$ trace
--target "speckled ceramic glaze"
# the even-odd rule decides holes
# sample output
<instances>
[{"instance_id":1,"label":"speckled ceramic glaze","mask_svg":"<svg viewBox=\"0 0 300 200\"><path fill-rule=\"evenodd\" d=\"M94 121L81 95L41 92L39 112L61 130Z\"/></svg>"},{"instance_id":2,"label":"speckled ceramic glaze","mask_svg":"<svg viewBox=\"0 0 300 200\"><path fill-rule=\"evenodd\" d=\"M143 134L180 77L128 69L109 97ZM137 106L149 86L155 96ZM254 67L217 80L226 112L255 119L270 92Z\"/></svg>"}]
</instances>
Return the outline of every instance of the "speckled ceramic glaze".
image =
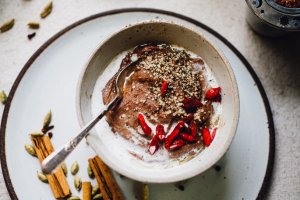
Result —
<instances>
[{"instance_id":1,"label":"speckled ceramic glaze","mask_svg":"<svg viewBox=\"0 0 300 200\"><path fill-rule=\"evenodd\" d=\"M179 181L195 176L205 171L213 165L224 155L232 141L236 131L239 115L239 99L236 81L230 65L222 53L208 40L200 33L194 31L183 26L172 22L154 21L148 21L146 22L130 25L119 31L99 45L84 69L80 78L77 93L77 103L78 115L81 126L85 125L88 121L92 119L95 110L99 110L102 108L93 106L93 104L103 104L101 98L97 98L93 102L93 96L98 96L100 91L95 91L95 86L96 82L106 83L109 77L103 72L114 57L121 52L141 44L152 42L160 42L178 45L202 57L208 65L212 71L222 89L222 111L220 119L220 126L216 137L211 145L202 152L189 161L174 167L147 167L145 163L137 162L134 158L130 159L126 158L121 153L128 150L120 148L111 148L115 144L108 139L106 134L113 134L104 119L92 133L92 137L88 137L88 142L96 152L111 168L124 175L133 179L145 182L154 182L159 183ZM107 69L113 72L117 72L119 64L115 68Z\"/></svg>"}]
</instances>

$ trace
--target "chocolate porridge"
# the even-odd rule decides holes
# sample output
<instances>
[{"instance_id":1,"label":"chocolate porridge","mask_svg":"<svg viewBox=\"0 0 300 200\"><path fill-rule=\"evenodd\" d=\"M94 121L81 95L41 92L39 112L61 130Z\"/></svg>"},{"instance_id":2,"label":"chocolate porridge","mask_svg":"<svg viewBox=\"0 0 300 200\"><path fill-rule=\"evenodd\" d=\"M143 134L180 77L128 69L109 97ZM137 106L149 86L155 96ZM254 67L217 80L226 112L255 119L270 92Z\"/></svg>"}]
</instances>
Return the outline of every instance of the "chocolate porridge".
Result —
<instances>
[{"instance_id":1,"label":"chocolate porridge","mask_svg":"<svg viewBox=\"0 0 300 200\"><path fill-rule=\"evenodd\" d=\"M160 151L167 152L168 157L172 159L177 159L181 157L190 157L199 153L212 142L217 130L218 121L218 117L215 109L221 106L221 88L216 85L216 81L204 61L199 57L177 46L165 44L148 44L135 47L132 51L128 51L127 55L123 59L120 65L120 69L137 59L136 69L128 79L124 88L123 98L120 104L106 115L107 121L114 132L120 135L125 139L145 149L148 154L154 156ZM113 78L111 78L102 91L103 100L104 104L108 104L116 94L113 83ZM143 157L134 152L129 153L138 158L143 159Z\"/></svg>"}]
</instances>

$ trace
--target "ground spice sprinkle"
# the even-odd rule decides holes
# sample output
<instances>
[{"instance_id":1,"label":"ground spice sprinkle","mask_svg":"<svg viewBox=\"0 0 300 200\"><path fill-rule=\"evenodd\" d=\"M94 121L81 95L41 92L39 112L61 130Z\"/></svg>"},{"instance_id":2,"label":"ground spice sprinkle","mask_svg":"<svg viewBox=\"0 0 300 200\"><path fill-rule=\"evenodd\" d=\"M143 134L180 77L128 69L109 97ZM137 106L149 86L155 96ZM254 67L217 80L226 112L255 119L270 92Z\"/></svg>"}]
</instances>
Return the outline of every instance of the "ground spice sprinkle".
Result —
<instances>
[{"instance_id":1,"label":"ground spice sprinkle","mask_svg":"<svg viewBox=\"0 0 300 200\"><path fill-rule=\"evenodd\" d=\"M157 101L159 106L153 114L155 115L158 111L162 110L166 115L170 115L172 113L173 117L183 118L187 116L187 112L184 110L182 101L187 97L199 99L203 98L202 97L202 91L200 79L198 66L196 66L199 61L203 63L202 60L192 58L186 51L172 47L168 45L163 44L161 45L155 45L156 49L144 53L142 61L139 64L139 69L143 68L149 71L150 77L156 80L152 88L151 88L153 100ZM164 81L168 82L168 91L162 98L161 92L161 88Z\"/></svg>"}]
</instances>

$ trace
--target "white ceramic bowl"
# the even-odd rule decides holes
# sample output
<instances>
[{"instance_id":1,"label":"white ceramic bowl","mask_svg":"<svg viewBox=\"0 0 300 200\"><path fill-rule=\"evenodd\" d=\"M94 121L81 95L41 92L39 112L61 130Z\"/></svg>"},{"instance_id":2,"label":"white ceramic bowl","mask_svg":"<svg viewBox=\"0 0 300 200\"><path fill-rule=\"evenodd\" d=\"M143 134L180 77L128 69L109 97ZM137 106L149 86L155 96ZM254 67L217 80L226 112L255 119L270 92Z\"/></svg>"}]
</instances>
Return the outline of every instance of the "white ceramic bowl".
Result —
<instances>
[{"instance_id":1,"label":"white ceramic bowl","mask_svg":"<svg viewBox=\"0 0 300 200\"><path fill-rule=\"evenodd\" d=\"M126 27L110 37L106 41L102 42L92 55L88 63L83 70L79 81L77 95L77 108L79 121L82 127L95 116L95 111L102 107L94 104L102 104L101 93L99 86L103 87L111 76L107 77L103 76L104 71L110 71L112 75L117 72L117 68L113 69L106 69L107 66L115 56L121 52L142 44L150 42L163 42L178 45L202 57L211 69L219 84L222 89L222 113L220 119L222 124L212 144L198 155L189 161L173 167L164 168L146 167L142 164L133 160L126 158L122 155L114 142L110 142L108 138L113 134L104 119L92 130L87 138L88 142L95 151L103 160L106 164L116 171L130 178L143 182L149 182L162 183L180 181L197 175L205 171L214 165L225 153L229 147L235 134L238 122L239 114L239 99L236 81L233 72L229 63L222 53L206 38L201 34L175 23L158 21L148 21Z\"/></svg>"}]
</instances>

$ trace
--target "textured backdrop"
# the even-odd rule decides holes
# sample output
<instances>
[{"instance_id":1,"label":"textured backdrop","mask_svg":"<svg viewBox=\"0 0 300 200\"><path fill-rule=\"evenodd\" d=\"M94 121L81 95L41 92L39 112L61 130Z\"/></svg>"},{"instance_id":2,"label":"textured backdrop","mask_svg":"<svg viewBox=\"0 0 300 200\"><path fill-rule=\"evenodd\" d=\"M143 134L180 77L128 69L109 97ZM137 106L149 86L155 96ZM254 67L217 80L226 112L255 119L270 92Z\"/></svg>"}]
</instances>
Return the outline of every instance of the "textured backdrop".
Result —
<instances>
[{"instance_id":1,"label":"textured backdrop","mask_svg":"<svg viewBox=\"0 0 300 200\"><path fill-rule=\"evenodd\" d=\"M79 0L65 1L53 0L54 6L52 15L43 20L35 38L31 41L27 40L28 29L26 25L28 21L39 20L39 13L48 0L0 0L0 23L12 18L16 18L16 23L12 30L0 35L0 88L9 91L16 77L30 56L50 37L68 25L80 19L96 13L117 8L134 7L148 7L168 10L185 15L200 21L217 31L230 41L246 58L251 64L261 80L269 99L273 112L276 135L276 143L275 162L272 180L267 199L274 200L300 200L300 105L300 38L291 37L278 39L271 39L259 36L249 28L245 20L246 6L244 0L232 0L228 1L220 0L147 0ZM1 172L0 177L0 200L10 200ZM1 115L4 107L0 106ZM248 126L256 126L250 122Z\"/></svg>"}]
</instances>

